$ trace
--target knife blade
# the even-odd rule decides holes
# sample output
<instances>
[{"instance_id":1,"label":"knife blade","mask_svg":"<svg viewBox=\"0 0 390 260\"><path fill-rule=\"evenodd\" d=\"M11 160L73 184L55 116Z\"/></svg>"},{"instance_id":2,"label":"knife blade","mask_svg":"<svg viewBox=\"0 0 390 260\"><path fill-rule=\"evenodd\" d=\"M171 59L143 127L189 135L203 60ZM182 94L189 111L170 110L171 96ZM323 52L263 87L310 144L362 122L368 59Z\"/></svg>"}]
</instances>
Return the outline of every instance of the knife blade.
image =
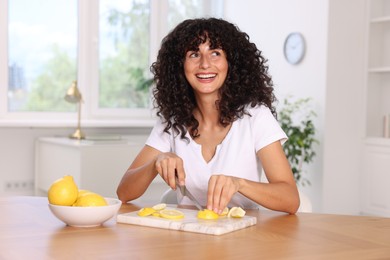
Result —
<instances>
[{"instance_id":1,"label":"knife blade","mask_svg":"<svg viewBox=\"0 0 390 260\"><path fill-rule=\"evenodd\" d=\"M203 210L203 208L193 195L190 192L186 187L185 185L180 185L178 179L176 175L176 184L183 196L185 196L189 198L199 210Z\"/></svg>"}]
</instances>

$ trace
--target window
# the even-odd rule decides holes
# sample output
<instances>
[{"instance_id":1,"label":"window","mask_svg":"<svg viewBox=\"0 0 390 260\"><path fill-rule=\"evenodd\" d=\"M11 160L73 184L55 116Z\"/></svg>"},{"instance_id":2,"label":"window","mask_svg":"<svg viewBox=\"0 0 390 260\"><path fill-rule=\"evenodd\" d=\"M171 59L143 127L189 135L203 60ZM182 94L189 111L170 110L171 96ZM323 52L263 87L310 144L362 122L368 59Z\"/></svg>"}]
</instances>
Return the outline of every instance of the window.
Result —
<instances>
[{"instance_id":1,"label":"window","mask_svg":"<svg viewBox=\"0 0 390 260\"><path fill-rule=\"evenodd\" d=\"M145 108L149 107L149 87L148 80L150 76L148 72L149 64L149 25L150 8L148 0L137 1L109 0L100 0L99 23L99 97L98 104L100 108Z\"/></svg>"},{"instance_id":2,"label":"window","mask_svg":"<svg viewBox=\"0 0 390 260\"><path fill-rule=\"evenodd\" d=\"M39 111L63 112L72 110L73 106L63 100L63 96L70 82L77 78L76 70L77 62L77 0L71 0L41 1L14 0L9 1L8 12L8 112Z\"/></svg>"},{"instance_id":3,"label":"window","mask_svg":"<svg viewBox=\"0 0 390 260\"><path fill-rule=\"evenodd\" d=\"M66 102L63 97L73 80L77 80L79 88L83 96L82 116L84 121L122 119L147 118L151 116L151 100L150 93L151 75L149 70L150 64L154 61L162 38L178 23L184 19L202 16L222 16L222 0L95 0L91 1L63 0L13 0L11 1L0 1L0 52L1 56L0 67L0 119L32 120L31 118L51 121L59 118L72 120L76 111L75 105Z\"/></svg>"}]
</instances>

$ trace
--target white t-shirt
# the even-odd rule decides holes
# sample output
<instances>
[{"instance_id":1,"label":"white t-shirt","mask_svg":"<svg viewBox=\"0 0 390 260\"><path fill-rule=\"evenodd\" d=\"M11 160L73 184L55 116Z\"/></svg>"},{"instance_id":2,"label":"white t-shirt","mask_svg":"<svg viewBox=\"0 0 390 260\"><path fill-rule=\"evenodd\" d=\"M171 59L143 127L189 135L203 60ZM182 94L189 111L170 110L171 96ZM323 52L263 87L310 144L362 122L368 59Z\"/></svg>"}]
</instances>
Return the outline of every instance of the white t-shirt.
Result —
<instances>
[{"instance_id":1,"label":"white t-shirt","mask_svg":"<svg viewBox=\"0 0 390 260\"><path fill-rule=\"evenodd\" d=\"M146 142L146 144L162 152L173 152L183 159L184 168L186 175L185 183L187 187L203 206L207 204L207 195L208 181L211 175L220 174L238 177L254 181L260 181L262 169L261 163L255 153L262 148L276 141L283 143L287 140L287 137L270 111L266 106L257 106L253 108L248 106L247 111L251 116L245 115L240 119L233 122L231 128L222 142L217 146L215 154L211 160L207 163L204 159L201 152L201 146L192 139L187 131L186 136L190 141L189 142L180 138L180 135L174 134L172 129L169 130L170 135L163 131L165 126L159 118ZM244 208L258 208L257 204L237 192L230 202L228 207L238 206ZM191 205L192 203L187 197L183 197L178 190L177 193L178 200L180 204L184 204Z\"/></svg>"}]
</instances>

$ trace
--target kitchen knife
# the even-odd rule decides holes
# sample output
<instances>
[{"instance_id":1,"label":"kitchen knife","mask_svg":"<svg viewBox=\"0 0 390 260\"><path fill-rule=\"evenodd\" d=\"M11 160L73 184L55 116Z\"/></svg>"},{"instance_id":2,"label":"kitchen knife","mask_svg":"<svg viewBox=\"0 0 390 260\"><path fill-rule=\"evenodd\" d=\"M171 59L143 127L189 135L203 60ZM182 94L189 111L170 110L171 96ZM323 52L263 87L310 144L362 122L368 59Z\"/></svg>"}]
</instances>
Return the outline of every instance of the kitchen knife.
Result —
<instances>
[{"instance_id":1,"label":"kitchen knife","mask_svg":"<svg viewBox=\"0 0 390 260\"><path fill-rule=\"evenodd\" d=\"M192 195L186 187L185 185L180 185L178 179L176 175L176 185L179 189L183 196L185 196L189 198L199 210L203 210L203 208L193 195Z\"/></svg>"}]
</instances>

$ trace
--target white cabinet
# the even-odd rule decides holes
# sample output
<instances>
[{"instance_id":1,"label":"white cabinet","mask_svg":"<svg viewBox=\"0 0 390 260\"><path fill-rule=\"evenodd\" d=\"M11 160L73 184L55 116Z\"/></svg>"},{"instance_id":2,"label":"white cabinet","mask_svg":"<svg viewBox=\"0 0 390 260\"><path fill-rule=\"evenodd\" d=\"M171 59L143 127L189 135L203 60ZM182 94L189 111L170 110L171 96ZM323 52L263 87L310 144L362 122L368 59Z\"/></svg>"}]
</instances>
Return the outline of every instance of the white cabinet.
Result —
<instances>
[{"instance_id":1,"label":"white cabinet","mask_svg":"<svg viewBox=\"0 0 390 260\"><path fill-rule=\"evenodd\" d=\"M366 87L365 91L366 101L365 139L363 145L363 166L361 180L361 209L363 214L386 216L390 217L390 140L385 132L388 127L384 123L384 118L390 115L390 0L368 0L368 28L367 39L368 47L367 62Z\"/></svg>"},{"instance_id":2,"label":"white cabinet","mask_svg":"<svg viewBox=\"0 0 390 260\"><path fill-rule=\"evenodd\" d=\"M366 215L374 215L390 217L390 139L383 143L383 140L376 140L372 139L366 142L364 152L364 166L362 179L362 199L361 197L362 205L361 204L362 213Z\"/></svg>"},{"instance_id":3,"label":"white cabinet","mask_svg":"<svg viewBox=\"0 0 390 260\"><path fill-rule=\"evenodd\" d=\"M116 193L116 189L123 175L144 144L147 136L123 136L118 140L75 140L64 137L45 137L37 139L36 143L35 166L35 193L38 195L46 195L51 183L65 175L72 175L79 188L94 191L106 197L117 197ZM159 202L163 192L169 188L158 176L152 183L143 196L136 201L150 204Z\"/></svg>"},{"instance_id":4,"label":"white cabinet","mask_svg":"<svg viewBox=\"0 0 390 260\"><path fill-rule=\"evenodd\" d=\"M367 79L366 96L367 100L366 107L366 137L383 137L384 121L384 117L390 115L390 0L369 0L368 43L367 74Z\"/></svg>"}]
</instances>

